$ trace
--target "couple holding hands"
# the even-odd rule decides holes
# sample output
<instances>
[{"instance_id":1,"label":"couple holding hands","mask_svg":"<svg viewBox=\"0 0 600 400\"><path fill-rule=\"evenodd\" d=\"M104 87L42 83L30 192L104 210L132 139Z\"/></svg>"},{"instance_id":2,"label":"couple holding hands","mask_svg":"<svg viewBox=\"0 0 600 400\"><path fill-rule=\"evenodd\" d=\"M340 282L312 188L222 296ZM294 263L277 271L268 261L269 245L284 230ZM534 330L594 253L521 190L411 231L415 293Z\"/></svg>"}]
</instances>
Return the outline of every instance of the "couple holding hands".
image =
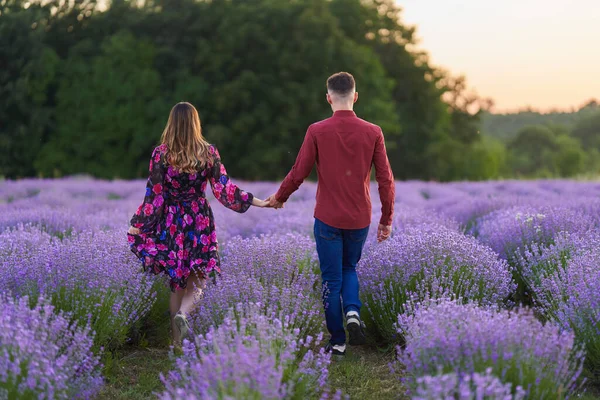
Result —
<instances>
[{"instance_id":1,"label":"couple holding hands","mask_svg":"<svg viewBox=\"0 0 600 400\"><path fill-rule=\"evenodd\" d=\"M128 234L129 245L147 272L169 275L171 290L170 309L174 343L180 343L189 331L187 318L208 278L216 279L221 272L214 218L205 194L209 183L216 199L229 209L243 213L251 206L281 208L309 175L316 164L318 173L314 233L324 289L323 298L327 327L331 337L326 349L339 357L346 354L345 318L351 345L364 344L366 340L364 325L360 318L359 284L356 272L371 222L370 177L374 165L382 209L377 238L380 243L390 237L395 195L394 181L387 155L382 130L377 126L357 117L352 107L358 99L354 78L350 73L340 72L327 79L327 100L333 111L332 117L313 124L309 127L294 165L277 192L263 201L242 190L230 180L216 147L207 142L201 132L200 120L196 109L190 103L178 103L171 111L160 145L153 151L144 200L132 218Z\"/></svg>"}]
</instances>

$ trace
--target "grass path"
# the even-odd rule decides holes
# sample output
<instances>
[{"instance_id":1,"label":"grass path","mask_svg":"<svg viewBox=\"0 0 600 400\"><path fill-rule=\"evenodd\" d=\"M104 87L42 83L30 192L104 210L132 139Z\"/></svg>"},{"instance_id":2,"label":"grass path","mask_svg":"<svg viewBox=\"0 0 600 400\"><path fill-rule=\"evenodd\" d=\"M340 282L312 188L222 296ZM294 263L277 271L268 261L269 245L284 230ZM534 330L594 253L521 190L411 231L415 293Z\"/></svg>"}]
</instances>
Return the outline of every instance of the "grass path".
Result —
<instances>
[{"instance_id":1,"label":"grass path","mask_svg":"<svg viewBox=\"0 0 600 400\"><path fill-rule=\"evenodd\" d=\"M152 398L153 393L162 391L162 384L159 378L159 374L168 372L171 366L168 348L128 348L105 359L105 370L106 384L98 399L103 400L139 400ZM385 352L369 347L349 347L348 353L345 359L341 361L334 361L330 368L330 383L335 390L340 389L354 399L409 399L404 394L404 389L396 377L391 374L388 365L393 360L393 355L389 352Z\"/></svg>"},{"instance_id":2,"label":"grass path","mask_svg":"<svg viewBox=\"0 0 600 400\"><path fill-rule=\"evenodd\" d=\"M153 398L153 393L162 391L162 384L159 378L160 373L166 374L171 368L168 348L152 348L130 347L105 359L105 366L104 375L106 379L105 387L98 397L97 400L145 400ZM392 352L366 347L349 347L347 357L341 361L334 361L330 367L330 384L334 390L340 389L352 399L402 400L409 399L398 379L390 373L389 364L393 359ZM588 394L574 397L579 400L600 400L600 387L588 388Z\"/></svg>"}]
</instances>

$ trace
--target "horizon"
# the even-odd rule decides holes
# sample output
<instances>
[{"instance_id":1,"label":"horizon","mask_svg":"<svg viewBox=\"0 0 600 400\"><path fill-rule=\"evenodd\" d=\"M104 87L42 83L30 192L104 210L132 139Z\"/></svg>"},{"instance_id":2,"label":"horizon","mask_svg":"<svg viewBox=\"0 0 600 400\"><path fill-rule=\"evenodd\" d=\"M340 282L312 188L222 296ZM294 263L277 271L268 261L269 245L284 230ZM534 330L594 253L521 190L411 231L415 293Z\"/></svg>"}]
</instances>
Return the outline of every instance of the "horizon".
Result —
<instances>
[{"instance_id":1,"label":"horizon","mask_svg":"<svg viewBox=\"0 0 600 400\"><path fill-rule=\"evenodd\" d=\"M589 0L567 3L556 0L510 0L500 3L471 0L455 0L437 1L434 8L431 0L395 0L402 9L402 22L416 27L417 48L427 52L432 65L448 70L452 75L465 75L469 88L483 98L491 98L494 102L493 113L513 113L529 108L542 113L554 111L571 112L580 108L591 100L600 98L600 79L593 80L600 68L600 52L592 52L596 41L600 36L600 25L596 22L600 14L600 2Z\"/></svg>"}]
</instances>

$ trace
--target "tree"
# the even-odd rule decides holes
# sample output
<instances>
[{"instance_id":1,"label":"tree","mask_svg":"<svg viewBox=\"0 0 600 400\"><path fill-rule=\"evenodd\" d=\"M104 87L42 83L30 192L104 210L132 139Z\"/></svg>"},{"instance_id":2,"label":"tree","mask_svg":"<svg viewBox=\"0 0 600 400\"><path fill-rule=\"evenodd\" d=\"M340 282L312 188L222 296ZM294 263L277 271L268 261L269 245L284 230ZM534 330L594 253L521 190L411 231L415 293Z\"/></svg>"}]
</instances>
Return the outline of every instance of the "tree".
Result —
<instances>
[{"instance_id":1,"label":"tree","mask_svg":"<svg viewBox=\"0 0 600 400\"><path fill-rule=\"evenodd\" d=\"M600 111L597 111L577 123L572 132L572 136L580 140L584 148L589 149L596 149L600 151Z\"/></svg>"},{"instance_id":2,"label":"tree","mask_svg":"<svg viewBox=\"0 0 600 400\"><path fill-rule=\"evenodd\" d=\"M49 101L48 93L55 79L58 69L59 60L55 52L43 43L44 18L46 14L43 9L35 5L25 10L20 2L11 1L0 8L0 152L0 174L11 178L36 175L33 165L43 142L53 125L53 109Z\"/></svg>"},{"instance_id":3,"label":"tree","mask_svg":"<svg viewBox=\"0 0 600 400\"><path fill-rule=\"evenodd\" d=\"M553 160L553 155L557 151L559 146L556 140L556 135L547 127L539 125L535 125L522 128L515 138L509 142L508 147L510 157L510 164L516 174L526 176L547 175L552 173L554 169Z\"/></svg>"},{"instance_id":4,"label":"tree","mask_svg":"<svg viewBox=\"0 0 600 400\"><path fill-rule=\"evenodd\" d=\"M129 32L121 32L107 38L101 43L101 55L88 57L96 51L91 40L83 41L73 48L69 58L65 61L57 95L56 119L58 128L56 133L44 147L36 164L37 169L47 176L79 173L83 172L105 178L121 177L128 178L144 174L147 167L147 159L156 140L155 133L160 131L166 120L168 109L161 96L159 75L153 68L155 53L152 43L136 40ZM145 165L139 163L142 158L146 158Z\"/></svg>"},{"instance_id":5,"label":"tree","mask_svg":"<svg viewBox=\"0 0 600 400\"><path fill-rule=\"evenodd\" d=\"M557 137L556 142L558 149L556 153L554 163L558 174L562 177L573 177L585 171L585 169L587 158L586 154L583 150L580 141L566 135L561 135Z\"/></svg>"}]
</instances>

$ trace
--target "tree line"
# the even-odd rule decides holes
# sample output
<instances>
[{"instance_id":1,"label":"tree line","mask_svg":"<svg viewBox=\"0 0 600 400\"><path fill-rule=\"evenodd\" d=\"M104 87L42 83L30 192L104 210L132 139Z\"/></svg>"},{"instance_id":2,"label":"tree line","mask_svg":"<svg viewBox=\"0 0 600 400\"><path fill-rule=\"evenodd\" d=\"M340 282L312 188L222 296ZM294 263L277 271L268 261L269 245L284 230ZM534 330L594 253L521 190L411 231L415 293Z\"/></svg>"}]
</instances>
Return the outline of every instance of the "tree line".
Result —
<instances>
[{"instance_id":1,"label":"tree line","mask_svg":"<svg viewBox=\"0 0 600 400\"><path fill-rule=\"evenodd\" d=\"M504 174L509 176L533 178L569 177L583 176L596 177L600 174L600 108L595 102L591 102L570 116L558 114L564 118L558 124L551 119L538 114L542 121L535 124L524 125L514 133L510 133L504 143L506 155L505 160ZM573 120L573 115L580 117Z\"/></svg>"},{"instance_id":2,"label":"tree line","mask_svg":"<svg viewBox=\"0 0 600 400\"><path fill-rule=\"evenodd\" d=\"M179 101L189 101L199 109L206 138L219 147L230 173L238 179L265 180L281 179L292 165L308 125L331 114L325 99L325 80L330 74L343 70L353 73L361 97L355 109L359 115L380 125L384 130L391 164L397 179L451 180L500 178L506 172L507 146L481 135L481 116L490 104L469 92L465 80L431 65L426 53L416 50L415 29L402 23L400 8L391 0L160 0L97 2L93 0L2 0L0 8L0 176L15 178L31 176L54 177L83 173L103 178L135 178L145 176L150 152L159 139L171 106Z\"/></svg>"},{"instance_id":3,"label":"tree line","mask_svg":"<svg viewBox=\"0 0 600 400\"><path fill-rule=\"evenodd\" d=\"M356 76L361 99L356 109L359 115L383 126L393 169L398 179L475 179L488 177L489 171L472 169L468 164L493 165L493 156L482 150L477 113L469 109L480 100L468 95L465 82L429 65L427 54L414 50L414 29L401 24L400 10L392 0L213 0L112 1L106 9L93 0L73 1L5 0L0 3L0 147L0 174L7 177L52 176L87 173L104 178L139 178L146 173L148 155L158 139L171 106L180 100L190 101L198 107L207 139L219 146L233 176L248 179L278 179L291 167L308 125L331 114L325 101L325 80L331 73L346 69Z\"/></svg>"}]
</instances>

